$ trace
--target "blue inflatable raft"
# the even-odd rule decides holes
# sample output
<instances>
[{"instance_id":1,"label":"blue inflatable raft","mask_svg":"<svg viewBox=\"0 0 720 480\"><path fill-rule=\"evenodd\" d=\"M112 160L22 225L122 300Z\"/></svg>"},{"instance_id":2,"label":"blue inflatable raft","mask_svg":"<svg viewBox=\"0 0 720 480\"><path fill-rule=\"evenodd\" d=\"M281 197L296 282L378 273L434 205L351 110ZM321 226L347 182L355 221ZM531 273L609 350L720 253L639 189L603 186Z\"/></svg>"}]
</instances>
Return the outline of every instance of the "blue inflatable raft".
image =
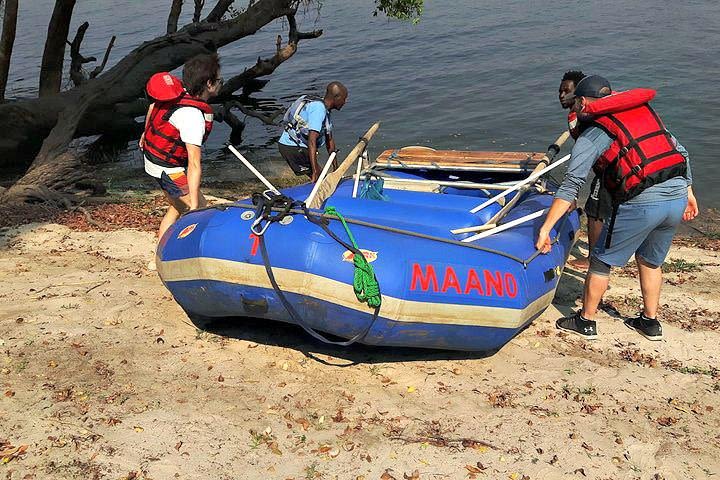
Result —
<instances>
[{"instance_id":1,"label":"blue inflatable raft","mask_svg":"<svg viewBox=\"0 0 720 480\"><path fill-rule=\"evenodd\" d=\"M187 213L163 236L157 251L157 268L163 282L186 313L208 317L253 317L299 324L317 338L376 345L479 351L491 351L501 347L549 306L580 225L577 211L569 212L552 233L555 244L549 255L539 254L533 245L544 216L538 214L552 203L552 187L542 180L478 211L471 212L490 197L529 176L543 156L529 153L457 152L411 147L382 153L375 162L365 166L357 181L346 177L318 209L303 210L301 204L275 205L273 223L260 222L258 208L249 199ZM358 300L353 288L355 255L345 226L333 215L323 213L329 205L342 214L362 254L374 269L382 299L378 309ZM283 196L303 202L310 193L311 184L282 189ZM529 216L533 218L509 228L498 228ZM487 237L474 239L485 231Z\"/></svg>"}]
</instances>

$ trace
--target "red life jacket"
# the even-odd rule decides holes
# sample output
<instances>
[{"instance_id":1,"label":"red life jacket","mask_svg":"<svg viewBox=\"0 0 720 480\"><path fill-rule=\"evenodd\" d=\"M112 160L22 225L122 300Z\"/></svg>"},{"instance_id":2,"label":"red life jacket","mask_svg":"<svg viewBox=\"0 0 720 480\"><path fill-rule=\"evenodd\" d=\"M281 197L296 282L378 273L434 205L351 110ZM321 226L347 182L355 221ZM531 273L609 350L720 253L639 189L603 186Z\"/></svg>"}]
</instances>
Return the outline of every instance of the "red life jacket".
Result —
<instances>
[{"instance_id":1,"label":"red life jacket","mask_svg":"<svg viewBox=\"0 0 720 480\"><path fill-rule=\"evenodd\" d=\"M568 129L573 139L576 141L580 134L579 124L577 115L574 111L570 111L567 117L568 125Z\"/></svg>"},{"instance_id":2,"label":"red life jacket","mask_svg":"<svg viewBox=\"0 0 720 480\"><path fill-rule=\"evenodd\" d=\"M677 176L685 176L687 167L685 157L676 149L674 141L657 114L647 103L655 96L655 91L648 89L635 89L610 95L586 106L582 113L592 115L592 123L607 132L614 141L595 163L593 168L598 175L602 175L605 186L612 195L616 205L633 198L649 187Z\"/></svg>"},{"instance_id":3,"label":"red life jacket","mask_svg":"<svg viewBox=\"0 0 720 480\"><path fill-rule=\"evenodd\" d=\"M156 102L145 130L143 151L148 160L158 165L166 167L188 167L188 153L185 143L181 140L179 130L169 122L170 118L175 111L182 107L193 107L199 109L203 114L205 121L205 131L203 142L207 140L213 126L213 111L210 105L204 101L185 93L176 100L165 102Z\"/></svg>"}]
</instances>

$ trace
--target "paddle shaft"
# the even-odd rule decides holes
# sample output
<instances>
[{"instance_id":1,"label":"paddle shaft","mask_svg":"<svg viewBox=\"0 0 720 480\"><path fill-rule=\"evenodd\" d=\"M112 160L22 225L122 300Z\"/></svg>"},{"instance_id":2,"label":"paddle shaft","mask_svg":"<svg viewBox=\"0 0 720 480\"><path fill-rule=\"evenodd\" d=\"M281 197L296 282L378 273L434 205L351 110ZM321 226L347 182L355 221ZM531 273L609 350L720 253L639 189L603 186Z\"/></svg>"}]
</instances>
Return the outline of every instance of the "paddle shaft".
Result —
<instances>
[{"instance_id":1,"label":"paddle shaft","mask_svg":"<svg viewBox=\"0 0 720 480\"><path fill-rule=\"evenodd\" d=\"M228 149L257 177L267 188L277 194L280 194L279 190L272 185L246 158L232 145L228 145Z\"/></svg>"},{"instance_id":2,"label":"paddle shaft","mask_svg":"<svg viewBox=\"0 0 720 480\"><path fill-rule=\"evenodd\" d=\"M334 160L336 155L336 151L333 151L325 164L320 176L314 186L311 192L305 201L306 204L310 204L316 195L320 185L324 179L327 175L330 168Z\"/></svg>"},{"instance_id":3,"label":"paddle shaft","mask_svg":"<svg viewBox=\"0 0 720 480\"><path fill-rule=\"evenodd\" d=\"M352 165L357 158L365 149L368 143L379 127L379 122L375 122L370 128L360 139L360 140L348 154L345 159L334 172L330 173L323 182L318 182L318 192L311 202L306 205L310 208L320 208L324 201L332 195L340 182L344 174Z\"/></svg>"},{"instance_id":4,"label":"paddle shaft","mask_svg":"<svg viewBox=\"0 0 720 480\"><path fill-rule=\"evenodd\" d=\"M513 207L522 197L525 192L532 187L528 184L521 188L517 195L512 199L496 214L485 223L487 224L497 224L506 216ZM547 161L548 165L553 161L555 157L559 152L562 145L566 142L570 135L569 131L565 131L558 138L554 144L550 146L543 160L536 168L538 168Z\"/></svg>"},{"instance_id":5,"label":"paddle shaft","mask_svg":"<svg viewBox=\"0 0 720 480\"><path fill-rule=\"evenodd\" d=\"M520 224L524 223L539 217L546 213L547 209L543 209L527 215L497 227L490 230L484 231L475 235L462 240L463 243L472 242L492 235L509 229Z\"/></svg>"},{"instance_id":6,"label":"paddle shaft","mask_svg":"<svg viewBox=\"0 0 720 480\"><path fill-rule=\"evenodd\" d=\"M491 204L530 183L549 171L555 168L569 159L569 154L553 164L552 160L560 150L560 148L570 136L569 131L564 131L548 149L548 151L540 162L535 168L529 177L523 181L510 188L472 209L470 213L476 213Z\"/></svg>"}]
</instances>

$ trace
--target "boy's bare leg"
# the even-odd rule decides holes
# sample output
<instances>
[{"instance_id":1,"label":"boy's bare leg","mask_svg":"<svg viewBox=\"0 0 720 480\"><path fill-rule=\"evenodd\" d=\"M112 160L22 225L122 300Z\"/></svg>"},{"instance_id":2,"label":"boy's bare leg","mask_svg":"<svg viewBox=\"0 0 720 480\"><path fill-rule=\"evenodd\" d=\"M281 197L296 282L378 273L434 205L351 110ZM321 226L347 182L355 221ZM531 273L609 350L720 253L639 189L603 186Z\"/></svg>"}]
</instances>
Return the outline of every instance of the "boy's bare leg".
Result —
<instances>
[{"instance_id":1,"label":"boy's bare leg","mask_svg":"<svg viewBox=\"0 0 720 480\"><path fill-rule=\"evenodd\" d=\"M190 198L190 194L175 198L170 197L166 192L166 197L171 205L162 220L160 226L158 233L158 239L161 239L167 230L171 226L175 223L180 216L182 214L189 210ZM208 204L205 198L200 192L199 203L199 209L204 207Z\"/></svg>"}]
</instances>

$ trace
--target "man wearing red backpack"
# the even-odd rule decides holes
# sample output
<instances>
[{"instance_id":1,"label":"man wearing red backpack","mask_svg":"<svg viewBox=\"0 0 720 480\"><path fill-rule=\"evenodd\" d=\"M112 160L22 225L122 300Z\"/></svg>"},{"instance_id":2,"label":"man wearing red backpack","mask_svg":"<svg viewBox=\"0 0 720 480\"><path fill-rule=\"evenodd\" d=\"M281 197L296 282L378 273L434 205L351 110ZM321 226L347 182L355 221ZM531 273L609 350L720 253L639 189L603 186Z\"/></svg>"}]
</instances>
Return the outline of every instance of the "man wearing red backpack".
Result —
<instances>
[{"instance_id":1,"label":"man wearing red backpack","mask_svg":"<svg viewBox=\"0 0 720 480\"><path fill-rule=\"evenodd\" d=\"M147 113L145 130L139 144L144 154L146 173L155 178L169 202L170 206L161 222L158 234L160 239L183 212L205 206L206 202L200 190L202 145L210 134L213 124L213 110L207 102L218 93L222 85L218 55L197 55L186 62L183 68L183 83L169 73L163 72L153 75L147 85L148 94L154 101Z\"/></svg>"},{"instance_id":2,"label":"man wearing red backpack","mask_svg":"<svg viewBox=\"0 0 720 480\"><path fill-rule=\"evenodd\" d=\"M612 197L613 211L611 218L606 221L597 244L591 255L589 271L585 281L582 309L571 316L559 319L556 323L557 328L591 339L597 338L596 316L599 303L608 286L611 267L623 267L634 254L638 266L644 306L638 317L626 320L625 324L650 340L662 340L662 328L657 319L662 274L661 267L669 251L674 234L681 220L692 220L699 212L691 187L692 180L687 152L667 130L658 116L648 103L655 95L655 90L637 89L613 94L609 82L601 76L591 75L578 82L574 94L574 108L580 120L590 124L576 140L567 172L538 235L536 247L544 253L550 252L553 227L571 206L592 168L601 178Z\"/></svg>"}]
</instances>

